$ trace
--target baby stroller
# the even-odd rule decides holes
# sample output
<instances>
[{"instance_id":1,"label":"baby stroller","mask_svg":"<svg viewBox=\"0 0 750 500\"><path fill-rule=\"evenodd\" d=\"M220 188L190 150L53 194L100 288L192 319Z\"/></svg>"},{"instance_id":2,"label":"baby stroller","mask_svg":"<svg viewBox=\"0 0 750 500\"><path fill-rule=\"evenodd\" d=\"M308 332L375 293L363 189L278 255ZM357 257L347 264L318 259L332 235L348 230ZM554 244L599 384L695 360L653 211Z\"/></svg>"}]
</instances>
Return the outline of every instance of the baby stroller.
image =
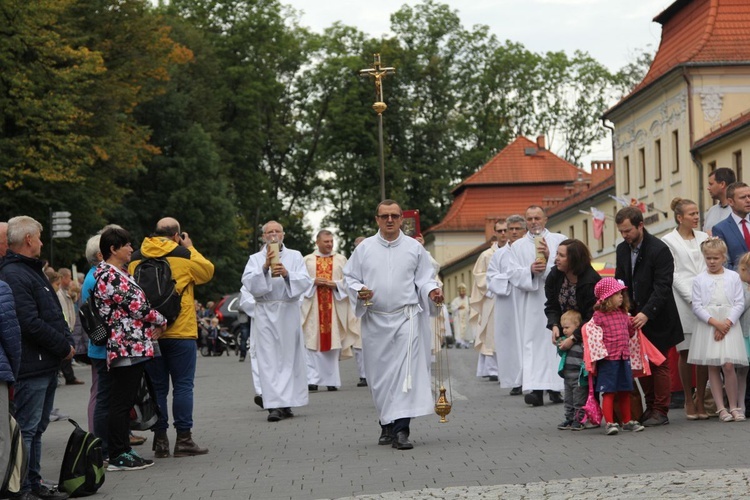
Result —
<instances>
[{"instance_id":1,"label":"baby stroller","mask_svg":"<svg viewBox=\"0 0 750 500\"><path fill-rule=\"evenodd\" d=\"M237 345L235 337L229 333L227 329L222 327L218 331L214 337L209 333L205 338L205 342L200 351L202 356L220 356L224 354L224 351L229 356L231 351L237 351Z\"/></svg>"}]
</instances>

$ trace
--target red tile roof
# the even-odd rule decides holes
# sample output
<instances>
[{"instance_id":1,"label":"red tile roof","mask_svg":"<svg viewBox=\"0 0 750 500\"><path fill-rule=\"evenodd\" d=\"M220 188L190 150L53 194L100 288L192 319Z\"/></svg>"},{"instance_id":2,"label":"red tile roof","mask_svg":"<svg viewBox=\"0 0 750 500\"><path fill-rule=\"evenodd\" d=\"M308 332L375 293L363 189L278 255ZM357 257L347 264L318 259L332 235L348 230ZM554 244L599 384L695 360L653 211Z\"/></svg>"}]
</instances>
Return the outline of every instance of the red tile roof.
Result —
<instances>
[{"instance_id":1,"label":"red tile roof","mask_svg":"<svg viewBox=\"0 0 750 500\"><path fill-rule=\"evenodd\" d=\"M745 112L737 117L730 120L711 132L695 143L691 150L695 151L728 135L750 125L750 111Z\"/></svg>"},{"instance_id":2,"label":"red tile roof","mask_svg":"<svg viewBox=\"0 0 750 500\"><path fill-rule=\"evenodd\" d=\"M657 80L675 68L685 65L700 65L750 63L750 3L746 0L677 0L655 18L654 21L662 24L661 43L650 69L644 78L631 92L616 105L606 112L605 116Z\"/></svg>"},{"instance_id":3,"label":"red tile roof","mask_svg":"<svg viewBox=\"0 0 750 500\"><path fill-rule=\"evenodd\" d=\"M570 196L561 201L557 204L547 209L547 215L550 216L580 204L596 195L604 192L615 187L615 180L614 169L609 177L596 185L592 186L588 189ZM582 204L581 209L588 211L590 207Z\"/></svg>"},{"instance_id":4,"label":"red tile roof","mask_svg":"<svg viewBox=\"0 0 750 500\"><path fill-rule=\"evenodd\" d=\"M536 143L524 137L519 136L475 173L466 179L452 191L456 196L468 186L488 185L559 183L571 182L577 179L580 174L586 180L589 174L555 155L548 150L538 148ZM533 154L526 154L532 150Z\"/></svg>"},{"instance_id":5,"label":"red tile roof","mask_svg":"<svg viewBox=\"0 0 750 500\"><path fill-rule=\"evenodd\" d=\"M454 202L446 215L441 222L429 228L426 232L443 231L451 231L484 232L487 217L508 216L514 214L523 214L528 206L534 204L545 206L569 196L570 191L565 187L578 180L590 182L591 174L567 162L545 149L539 149L536 143L524 137L518 137L515 141L506 147L478 171L469 177L453 190Z\"/></svg>"}]
</instances>

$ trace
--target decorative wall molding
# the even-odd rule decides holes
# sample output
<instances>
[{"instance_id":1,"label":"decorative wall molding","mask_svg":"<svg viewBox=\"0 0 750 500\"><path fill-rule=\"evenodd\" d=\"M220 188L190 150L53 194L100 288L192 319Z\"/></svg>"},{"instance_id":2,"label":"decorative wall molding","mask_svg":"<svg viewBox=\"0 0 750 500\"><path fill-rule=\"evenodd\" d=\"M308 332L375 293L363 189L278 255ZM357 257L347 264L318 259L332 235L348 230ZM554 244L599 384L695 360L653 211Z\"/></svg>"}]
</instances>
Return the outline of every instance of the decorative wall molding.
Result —
<instances>
[{"instance_id":1,"label":"decorative wall molding","mask_svg":"<svg viewBox=\"0 0 750 500\"><path fill-rule=\"evenodd\" d=\"M712 126L716 124L720 117L723 105L724 94L721 88L716 86L712 87L706 87L702 88L698 94L701 102L701 107L703 111L704 120Z\"/></svg>"},{"instance_id":2,"label":"decorative wall molding","mask_svg":"<svg viewBox=\"0 0 750 500\"><path fill-rule=\"evenodd\" d=\"M644 146L647 137L654 139L659 137L667 130L677 128L687 120L687 95L686 90L679 94L656 105L648 112L627 124L618 125L613 138L616 151L626 150L636 146Z\"/></svg>"}]
</instances>

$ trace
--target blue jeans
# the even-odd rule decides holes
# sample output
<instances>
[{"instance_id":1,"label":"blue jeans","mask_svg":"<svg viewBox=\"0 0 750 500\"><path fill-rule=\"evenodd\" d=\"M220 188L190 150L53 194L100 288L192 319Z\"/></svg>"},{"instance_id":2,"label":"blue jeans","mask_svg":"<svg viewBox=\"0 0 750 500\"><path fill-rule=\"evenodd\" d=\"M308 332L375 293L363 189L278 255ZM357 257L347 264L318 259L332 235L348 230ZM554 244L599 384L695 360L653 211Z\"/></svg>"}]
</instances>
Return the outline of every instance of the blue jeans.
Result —
<instances>
[{"instance_id":1,"label":"blue jeans","mask_svg":"<svg viewBox=\"0 0 750 500\"><path fill-rule=\"evenodd\" d=\"M190 431L193 426L193 403L194 381L196 366L197 345L195 339L163 339L158 341L161 353L161 357L156 357L147 365L146 369L151 379L158 405L162 415L154 427L153 431L166 431L169 427L168 422L169 416L167 402L170 378L173 389L172 413L174 426L178 432Z\"/></svg>"},{"instance_id":2,"label":"blue jeans","mask_svg":"<svg viewBox=\"0 0 750 500\"><path fill-rule=\"evenodd\" d=\"M109 426L108 421L110 398L111 377L107 365L106 359L97 359L91 358L92 363L97 373L97 384L96 401L94 409L94 419L93 434L102 440L102 449L104 458L108 457L108 432Z\"/></svg>"},{"instance_id":3,"label":"blue jeans","mask_svg":"<svg viewBox=\"0 0 750 500\"><path fill-rule=\"evenodd\" d=\"M247 349L248 341L250 335L251 329L251 325L249 319L248 322L240 324L239 349L240 356L245 357L247 353Z\"/></svg>"},{"instance_id":4,"label":"blue jeans","mask_svg":"<svg viewBox=\"0 0 750 500\"><path fill-rule=\"evenodd\" d=\"M15 382L14 400L16 407L15 417L20 427L25 445L29 453L28 468L28 474L21 491L26 491L39 488L41 481L41 467L40 462L42 454L41 443L41 438L49 423L50 414L53 409L55 393L57 386L57 372L46 375L22 379Z\"/></svg>"}]
</instances>

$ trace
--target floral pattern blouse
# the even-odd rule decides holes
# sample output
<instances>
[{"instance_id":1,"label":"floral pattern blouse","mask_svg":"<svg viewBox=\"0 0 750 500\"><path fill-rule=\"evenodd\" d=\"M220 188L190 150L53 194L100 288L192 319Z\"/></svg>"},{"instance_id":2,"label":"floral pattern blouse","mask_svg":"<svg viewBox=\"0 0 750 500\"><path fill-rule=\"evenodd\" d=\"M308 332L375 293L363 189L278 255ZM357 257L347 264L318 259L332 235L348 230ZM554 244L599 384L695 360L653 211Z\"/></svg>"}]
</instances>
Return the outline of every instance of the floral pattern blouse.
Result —
<instances>
[{"instance_id":1,"label":"floral pattern blouse","mask_svg":"<svg viewBox=\"0 0 750 500\"><path fill-rule=\"evenodd\" d=\"M157 311L150 306L144 292L135 282L130 274L105 262L100 262L94 274L96 281L94 292L95 305L104 322L109 325L110 337L106 344L108 365L113 359L129 357L153 357L154 353L152 337L154 329L166 325L166 319Z\"/></svg>"}]
</instances>

